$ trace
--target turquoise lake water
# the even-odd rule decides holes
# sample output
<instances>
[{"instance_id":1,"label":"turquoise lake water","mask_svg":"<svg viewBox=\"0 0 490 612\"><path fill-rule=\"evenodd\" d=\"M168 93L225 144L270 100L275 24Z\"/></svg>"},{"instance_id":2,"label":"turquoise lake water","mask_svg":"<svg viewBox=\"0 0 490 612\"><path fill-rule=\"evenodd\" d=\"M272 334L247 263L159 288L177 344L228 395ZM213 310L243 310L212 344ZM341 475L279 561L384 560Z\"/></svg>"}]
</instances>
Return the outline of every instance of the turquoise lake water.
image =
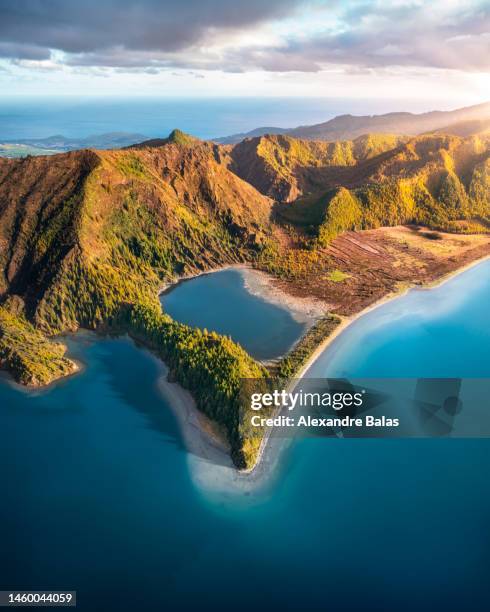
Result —
<instances>
[{"instance_id":1,"label":"turquoise lake water","mask_svg":"<svg viewBox=\"0 0 490 612\"><path fill-rule=\"evenodd\" d=\"M226 269L212 274L202 275L189 281L183 281L161 296L161 301L164 311L178 321L194 327L205 328L227 335L240 344L253 356L259 359L271 359L285 354L302 335L306 326L295 320L288 310L248 293L245 289L245 281L242 270L236 269Z\"/></svg>"},{"instance_id":2,"label":"turquoise lake water","mask_svg":"<svg viewBox=\"0 0 490 612\"><path fill-rule=\"evenodd\" d=\"M490 566L490 442L486 440L436 439L425 440L309 439L298 441L283 458L276 478L260 493L211 495L195 486L175 419L155 387L162 368L154 358L125 339L102 339L83 333L70 340L70 352L87 366L81 373L37 394L12 387L5 379L0 385L0 589L77 589L80 610L289 610L293 609L364 610L488 610L488 573ZM312 375L387 376L488 376L490 372L490 262L485 262L434 290L413 292L380 308L354 323L308 373Z\"/></svg>"}]
</instances>

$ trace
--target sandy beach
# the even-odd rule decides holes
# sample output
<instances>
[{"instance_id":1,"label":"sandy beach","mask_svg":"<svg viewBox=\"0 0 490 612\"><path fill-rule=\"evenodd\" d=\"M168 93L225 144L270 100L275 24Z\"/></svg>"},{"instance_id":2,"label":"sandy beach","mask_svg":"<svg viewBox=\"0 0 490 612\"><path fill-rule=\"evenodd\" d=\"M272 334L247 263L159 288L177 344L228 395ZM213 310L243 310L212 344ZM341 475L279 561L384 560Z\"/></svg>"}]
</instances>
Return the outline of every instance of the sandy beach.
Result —
<instances>
[{"instance_id":1,"label":"sandy beach","mask_svg":"<svg viewBox=\"0 0 490 612\"><path fill-rule=\"evenodd\" d=\"M187 450L201 460L212 464L225 465L231 468L232 464L229 452L229 446L224 437L218 430L215 424L197 409L194 399L190 393L179 385L168 381L168 367L155 357L161 366L161 371L157 384L159 390L172 409L178 421Z\"/></svg>"},{"instance_id":2,"label":"sandy beach","mask_svg":"<svg viewBox=\"0 0 490 612\"><path fill-rule=\"evenodd\" d=\"M246 288L250 293L282 308L286 307L298 322L306 324L308 327L312 325L327 312L328 305L315 298L293 296L287 293L275 284L275 278L265 272L246 266L242 267Z\"/></svg>"}]
</instances>

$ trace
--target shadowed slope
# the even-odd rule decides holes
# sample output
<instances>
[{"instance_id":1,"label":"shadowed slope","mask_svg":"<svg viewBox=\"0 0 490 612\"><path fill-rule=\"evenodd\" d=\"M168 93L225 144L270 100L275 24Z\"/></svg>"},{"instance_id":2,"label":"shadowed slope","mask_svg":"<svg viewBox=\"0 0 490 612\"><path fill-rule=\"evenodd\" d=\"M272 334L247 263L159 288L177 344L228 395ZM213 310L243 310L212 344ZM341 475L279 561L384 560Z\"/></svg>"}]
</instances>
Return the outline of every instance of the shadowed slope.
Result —
<instances>
[{"instance_id":1,"label":"shadowed slope","mask_svg":"<svg viewBox=\"0 0 490 612\"><path fill-rule=\"evenodd\" d=\"M190 273L220 264L246 260L258 247L270 228L269 221L271 202L216 161L212 146L204 143L190 149L186 145L170 144L160 149L145 148L120 151L84 151L51 157L29 158L21 161L0 160L0 186L1 292L19 294L26 302L28 314L50 330L74 328L80 324L93 326L108 316L120 301L138 297L142 293L154 294L161 283L177 274Z\"/></svg>"},{"instance_id":2,"label":"shadowed slope","mask_svg":"<svg viewBox=\"0 0 490 612\"><path fill-rule=\"evenodd\" d=\"M304 194L316 192L322 189L329 177L340 169L353 166L386 151L392 150L408 139L387 135L378 136L372 135L363 135L354 141L334 142L316 142L299 140L286 136L270 136L248 139L230 148L230 169L257 188L260 192L280 201L287 202L292 201Z\"/></svg>"}]
</instances>

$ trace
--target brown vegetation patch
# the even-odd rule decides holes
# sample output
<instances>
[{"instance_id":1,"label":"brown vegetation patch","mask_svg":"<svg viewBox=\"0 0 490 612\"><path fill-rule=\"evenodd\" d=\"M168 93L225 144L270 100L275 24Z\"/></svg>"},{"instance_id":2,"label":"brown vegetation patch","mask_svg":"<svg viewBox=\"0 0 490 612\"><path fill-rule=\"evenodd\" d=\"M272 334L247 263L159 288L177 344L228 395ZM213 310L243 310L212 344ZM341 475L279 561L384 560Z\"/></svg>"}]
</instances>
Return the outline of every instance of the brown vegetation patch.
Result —
<instances>
[{"instance_id":1,"label":"brown vegetation patch","mask_svg":"<svg viewBox=\"0 0 490 612\"><path fill-rule=\"evenodd\" d=\"M301 278L276 279L280 288L297 296L310 296L321 300L337 314L352 315L405 286L429 283L453 271L490 254L490 237L482 235L469 236L440 233L438 241L423 236L428 232L423 228L395 227L357 232L348 232L338 237L325 249L321 249L321 262L317 267L306 272ZM340 270L348 275L341 283L330 280L327 271ZM324 273L318 272L321 264Z\"/></svg>"}]
</instances>

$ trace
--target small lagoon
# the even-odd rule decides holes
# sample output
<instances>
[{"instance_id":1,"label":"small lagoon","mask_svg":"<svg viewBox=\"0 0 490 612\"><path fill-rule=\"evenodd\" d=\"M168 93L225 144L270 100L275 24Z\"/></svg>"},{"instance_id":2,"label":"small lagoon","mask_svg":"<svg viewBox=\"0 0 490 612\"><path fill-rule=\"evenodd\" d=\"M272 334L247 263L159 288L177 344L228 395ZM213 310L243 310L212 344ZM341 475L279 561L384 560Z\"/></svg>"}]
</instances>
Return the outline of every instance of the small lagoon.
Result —
<instances>
[{"instance_id":1,"label":"small lagoon","mask_svg":"<svg viewBox=\"0 0 490 612\"><path fill-rule=\"evenodd\" d=\"M230 268L179 282L161 295L162 307L172 318L188 325L230 336L254 357L263 360L276 358L285 354L304 332L306 324L297 320L285 306L265 299L249 290L247 286L245 272L243 268ZM248 269L247 274L259 274Z\"/></svg>"}]
</instances>

